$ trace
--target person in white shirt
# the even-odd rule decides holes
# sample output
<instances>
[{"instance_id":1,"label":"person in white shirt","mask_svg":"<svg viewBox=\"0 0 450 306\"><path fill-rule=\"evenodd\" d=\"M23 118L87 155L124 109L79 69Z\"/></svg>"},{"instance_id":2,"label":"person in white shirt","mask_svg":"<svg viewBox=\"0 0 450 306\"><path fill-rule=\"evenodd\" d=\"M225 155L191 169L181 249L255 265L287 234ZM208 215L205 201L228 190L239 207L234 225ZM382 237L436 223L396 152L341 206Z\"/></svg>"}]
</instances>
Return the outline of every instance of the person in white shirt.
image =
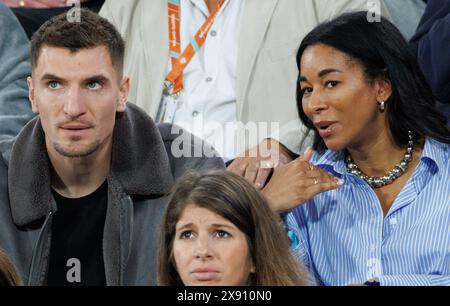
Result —
<instances>
[{"instance_id":1,"label":"person in white shirt","mask_svg":"<svg viewBox=\"0 0 450 306\"><path fill-rule=\"evenodd\" d=\"M233 123L237 122L236 101L236 82L238 34L242 16L244 1L225 1L220 9L216 7L217 1L191 0L193 1L180 1L181 22L181 51L185 49L198 30L214 10L219 9L217 16L204 44L183 71L184 87L180 94L176 108L165 122L173 122L210 143L218 150L221 156L227 161L234 158L239 152L234 143ZM168 64L169 72L172 66ZM207 124L213 122L217 124Z\"/></svg>"}]
</instances>

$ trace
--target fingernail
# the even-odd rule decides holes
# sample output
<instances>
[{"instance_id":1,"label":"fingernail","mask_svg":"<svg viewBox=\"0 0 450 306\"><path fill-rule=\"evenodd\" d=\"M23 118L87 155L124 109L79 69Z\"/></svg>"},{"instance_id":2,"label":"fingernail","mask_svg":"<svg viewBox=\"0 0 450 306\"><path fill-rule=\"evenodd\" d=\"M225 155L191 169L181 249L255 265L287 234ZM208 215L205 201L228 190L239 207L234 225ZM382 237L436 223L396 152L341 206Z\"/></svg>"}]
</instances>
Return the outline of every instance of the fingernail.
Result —
<instances>
[{"instance_id":1,"label":"fingernail","mask_svg":"<svg viewBox=\"0 0 450 306\"><path fill-rule=\"evenodd\" d=\"M340 179L337 180L337 185L340 186L344 185L344 180Z\"/></svg>"},{"instance_id":2,"label":"fingernail","mask_svg":"<svg viewBox=\"0 0 450 306\"><path fill-rule=\"evenodd\" d=\"M255 187L259 189L261 189L262 185L262 184L258 182L258 183L255 184Z\"/></svg>"},{"instance_id":3,"label":"fingernail","mask_svg":"<svg viewBox=\"0 0 450 306\"><path fill-rule=\"evenodd\" d=\"M306 154L307 153L312 149L311 146L308 146L304 152L303 154Z\"/></svg>"}]
</instances>

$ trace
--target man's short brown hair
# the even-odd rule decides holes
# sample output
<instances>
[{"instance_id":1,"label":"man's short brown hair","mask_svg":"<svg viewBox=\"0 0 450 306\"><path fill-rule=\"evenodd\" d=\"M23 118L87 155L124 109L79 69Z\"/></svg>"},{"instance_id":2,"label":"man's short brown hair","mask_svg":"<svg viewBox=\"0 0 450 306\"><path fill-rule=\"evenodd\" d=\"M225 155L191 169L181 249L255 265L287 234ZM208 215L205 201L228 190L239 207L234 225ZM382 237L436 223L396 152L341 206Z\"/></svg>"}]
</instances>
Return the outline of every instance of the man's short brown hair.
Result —
<instances>
[{"instance_id":1,"label":"man's short brown hair","mask_svg":"<svg viewBox=\"0 0 450 306\"><path fill-rule=\"evenodd\" d=\"M67 18L67 12L54 17L43 24L33 36L31 40L31 57L33 70L35 68L43 46L59 47L68 49L74 53L82 49L88 49L100 46L107 46L113 66L117 68L118 73L122 76L125 44L120 34L112 24L97 14L86 9L80 9L80 22L76 21L70 22Z\"/></svg>"}]
</instances>

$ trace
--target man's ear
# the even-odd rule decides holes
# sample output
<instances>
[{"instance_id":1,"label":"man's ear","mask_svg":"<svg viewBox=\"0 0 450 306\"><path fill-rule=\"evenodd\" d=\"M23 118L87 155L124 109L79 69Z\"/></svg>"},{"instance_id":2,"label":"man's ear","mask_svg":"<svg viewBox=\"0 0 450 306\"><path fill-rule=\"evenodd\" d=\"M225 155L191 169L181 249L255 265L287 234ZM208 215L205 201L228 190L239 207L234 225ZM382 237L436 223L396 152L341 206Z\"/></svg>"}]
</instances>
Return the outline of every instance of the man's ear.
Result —
<instances>
[{"instance_id":1,"label":"man's ear","mask_svg":"<svg viewBox=\"0 0 450 306\"><path fill-rule=\"evenodd\" d=\"M122 80L120 86L120 90L119 99L118 103L117 112L124 112L126 109L130 87L130 82L129 78L125 76Z\"/></svg>"},{"instance_id":2,"label":"man's ear","mask_svg":"<svg viewBox=\"0 0 450 306\"><path fill-rule=\"evenodd\" d=\"M35 90L33 80L31 76L27 77L28 91L28 96L32 107L32 111L37 114L39 113L38 105L36 100L35 97Z\"/></svg>"}]
</instances>

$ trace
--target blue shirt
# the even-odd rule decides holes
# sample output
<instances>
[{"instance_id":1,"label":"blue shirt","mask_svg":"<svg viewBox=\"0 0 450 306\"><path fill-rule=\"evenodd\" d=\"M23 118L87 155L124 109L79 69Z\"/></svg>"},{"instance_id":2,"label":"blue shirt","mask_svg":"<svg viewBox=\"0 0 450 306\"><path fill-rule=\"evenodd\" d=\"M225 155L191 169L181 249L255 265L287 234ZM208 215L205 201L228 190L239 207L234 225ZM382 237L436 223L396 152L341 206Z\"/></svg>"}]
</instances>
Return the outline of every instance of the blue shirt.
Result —
<instances>
[{"instance_id":1,"label":"blue shirt","mask_svg":"<svg viewBox=\"0 0 450 306\"><path fill-rule=\"evenodd\" d=\"M359 177L347 173L343 152L328 151L321 156L315 155L311 162L344 180L344 185L338 189L317 195L306 203L294 209L285 216L285 222L289 231L291 246L296 256L323 285L339 285L360 284L377 277L382 285L450 285L450 145L427 139L418 165L385 217L375 192Z\"/></svg>"}]
</instances>

